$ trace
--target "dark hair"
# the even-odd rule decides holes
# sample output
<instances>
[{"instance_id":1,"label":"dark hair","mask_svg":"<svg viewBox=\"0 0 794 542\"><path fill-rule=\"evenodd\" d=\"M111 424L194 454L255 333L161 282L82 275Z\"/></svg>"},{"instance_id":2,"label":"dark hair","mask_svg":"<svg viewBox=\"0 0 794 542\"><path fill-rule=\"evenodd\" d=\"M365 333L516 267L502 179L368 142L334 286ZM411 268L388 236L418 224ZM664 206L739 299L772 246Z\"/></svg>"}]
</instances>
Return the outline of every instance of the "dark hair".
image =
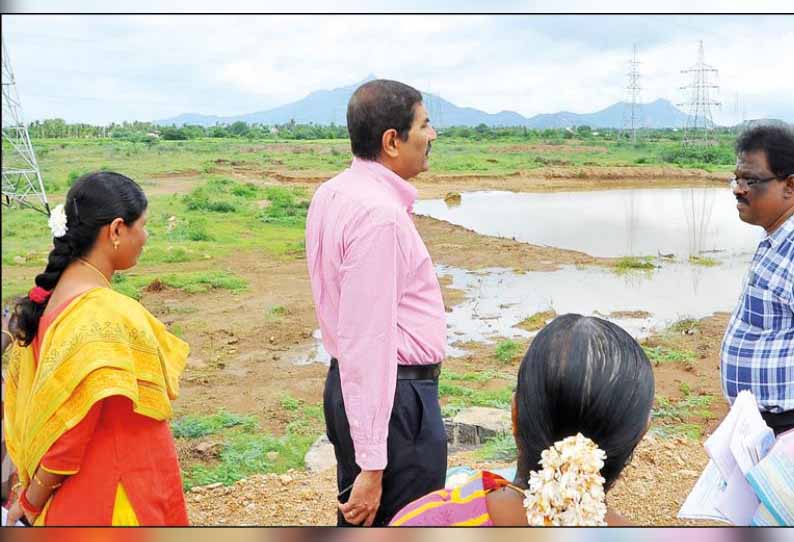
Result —
<instances>
[{"instance_id":1,"label":"dark hair","mask_svg":"<svg viewBox=\"0 0 794 542\"><path fill-rule=\"evenodd\" d=\"M736 140L736 154L761 150L765 152L770 169L778 178L784 178L794 174L794 130L781 125L759 125L743 131Z\"/></svg>"},{"instance_id":2,"label":"dark hair","mask_svg":"<svg viewBox=\"0 0 794 542\"><path fill-rule=\"evenodd\" d=\"M67 233L61 237L53 239L53 248L50 252L45 270L34 278L36 285L46 290L53 290L57 284L64 269L76 259L85 256L93 247L101 227L110 223L117 218L122 218L126 224L132 224L142 215L148 205L146 197L139 185L126 176L113 172L102 171L87 174L79 178L68 192L64 205L67 221ZM17 301L14 314L14 332L17 339L25 346L29 345L37 333L39 321L48 302L37 304L26 295Z\"/></svg>"},{"instance_id":3,"label":"dark hair","mask_svg":"<svg viewBox=\"0 0 794 542\"><path fill-rule=\"evenodd\" d=\"M397 81L378 79L363 84L353 94L348 104L347 113L347 126L353 154L362 159L375 160L379 157L382 147L382 137L384 132L390 129L395 129L403 141L407 140L410 129L413 122L415 105L422 102L422 94L414 88Z\"/></svg>"},{"instance_id":4,"label":"dark hair","mask_svg":"<svg viewBox=\"0 0 794 542\"><path fill-rule=\"evenodd\" d=\"M526 488L530 470L540 470L541 452L563 438L580 433L594 441L606 454L606 460L601 472L606 481L605 489L609 489L616 480L646 431L654 395L654 378L651 364L641 347L626 331L606 320L567 313L555 319L536 336L521 363L516 390L518 463L515 483Z\"/></svg>"}]
</instances>

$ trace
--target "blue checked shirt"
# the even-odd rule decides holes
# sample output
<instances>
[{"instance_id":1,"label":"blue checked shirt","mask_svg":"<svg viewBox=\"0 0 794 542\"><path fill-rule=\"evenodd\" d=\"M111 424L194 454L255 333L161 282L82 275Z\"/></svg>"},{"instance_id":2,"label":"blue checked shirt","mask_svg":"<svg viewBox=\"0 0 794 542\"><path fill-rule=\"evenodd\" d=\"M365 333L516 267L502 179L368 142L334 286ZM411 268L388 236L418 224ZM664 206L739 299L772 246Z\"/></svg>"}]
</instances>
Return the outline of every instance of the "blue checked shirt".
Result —
<instances>
[{"instance_id":1,"label":"blue checked shirt","mask_svg":"<svg viewBox=\"0 0 794 542\"><path fill-rule=\"evenodd\" d=\"M794 215L760 243L745 279L744 289L730 320L721 346L721 378L723 392L732 404L740 390L749 390L755 395L761 409L775 413L794 410Z\"/></svg>"}]
</instances>

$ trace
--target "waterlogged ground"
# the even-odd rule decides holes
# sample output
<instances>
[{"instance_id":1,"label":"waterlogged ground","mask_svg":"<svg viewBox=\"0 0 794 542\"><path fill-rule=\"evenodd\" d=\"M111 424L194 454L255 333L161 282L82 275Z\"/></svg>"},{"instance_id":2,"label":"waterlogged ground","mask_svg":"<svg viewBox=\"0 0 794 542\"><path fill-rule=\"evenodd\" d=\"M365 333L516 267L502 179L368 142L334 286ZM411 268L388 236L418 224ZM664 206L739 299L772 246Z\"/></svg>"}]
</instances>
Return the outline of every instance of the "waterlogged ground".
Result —
<instances>
[{"instance_id":1,"label":"waterlogged ground","mask_svg":"<svg viewBox=\"0 0 794 542\"><path fill-rule=\"evenodd\" d=\"M114 280L114 287L137 298L192 346L173 425L187 489L221 485L189 492L190 519L199 524L326 524L333 521L333 474L307 475L302 472L304 452L323 430L321 399L326 367L321 363L298 363L325 355L317 349L316 324L303 252L303 230L307 204L317 184L350 162L340 142L245 143L207 142L164 143L158 148L112 142L101 145L54 141L39 158L47 178L59 185L51 194L53 202L61 201L72 174L100 167L128 172L141 181L150 198L149 242L138 266ZM639 524L677 524L673 516L705 462L699 442L726 411L718 380L718 350L728 314L738 293L746 255L742 250L701 254L696 266L675 247L672 260L656 254L644 260L645 251L598 253L579 245L556 246L484 235L467 226L417 215L414 219L438 268L450 325L450 352L440 384L443 409L449 415L469 405L508 407L520 358L538 329L557 314L570 311L610 317L640 337L656 371L657 395L650 441L641 450L615 492L616 507ZM646 167L635 165L643 157L629 150L600 152L579 141L561 145L533 146L494 143L433 148L440 169L421 176L416 183L422 198L443 198L448 191L465 192L507 190L524 197L575 191L609 194L611 189L722 187L722 175L661 164ZM50 244L46 222L35 214L4 210L2 217L2 296L5 301L27 290L44 263ZM513 452L508 438L453 457L450 464L502 464ZM658 490L658 479L666 477L665 492Z\"/></svg>"}]
</instances>

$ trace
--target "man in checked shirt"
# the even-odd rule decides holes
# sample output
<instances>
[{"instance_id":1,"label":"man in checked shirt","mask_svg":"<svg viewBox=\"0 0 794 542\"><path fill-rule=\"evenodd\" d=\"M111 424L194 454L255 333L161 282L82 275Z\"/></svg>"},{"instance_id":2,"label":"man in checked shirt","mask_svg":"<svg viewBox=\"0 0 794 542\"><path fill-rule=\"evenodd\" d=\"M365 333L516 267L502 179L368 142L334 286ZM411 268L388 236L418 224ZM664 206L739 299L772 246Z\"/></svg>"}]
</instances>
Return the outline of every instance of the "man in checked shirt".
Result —
<instances>
[{"instance_id":1,"label":"man in checked shirt","mask_svg":"<svg viewBox=\"0 0 794 542\"><path fill-rule=\"evenodd\" d=\"M794 132L789 128L762 125L749 129L740 135L736 143L737 163L731 187L736 199L739 216L744 222L764 227L766 234L754 254L743 291L726 330L721 349L721 375L723 392L732 403L740 390L750 390L757 399L763 419L778 434L794 427Z\"/></svg>"},{"instance_id":2,"label":"man in checked shirt","mask_svg":"<svg viewBox=\"0 0 794 542\"><path fill-rule=\"evenodd\" d=\"M442 488L445 482L447 441L438 399L438 377L446 346L446 319L440 288L429 254L412 221L412 207L418 192L407 180L428 169L428 155L436 135L418 91L397 81L373 80L359 87L348 102L347 123L354 158L349 168L320 186L313 197L307 216L306 249L312 292L324 346L333 357L324 389L324 411L328 436L335 449L339 498L337 525L385 525L405 505L423 495Z\"/></svg>"}]
</instances>

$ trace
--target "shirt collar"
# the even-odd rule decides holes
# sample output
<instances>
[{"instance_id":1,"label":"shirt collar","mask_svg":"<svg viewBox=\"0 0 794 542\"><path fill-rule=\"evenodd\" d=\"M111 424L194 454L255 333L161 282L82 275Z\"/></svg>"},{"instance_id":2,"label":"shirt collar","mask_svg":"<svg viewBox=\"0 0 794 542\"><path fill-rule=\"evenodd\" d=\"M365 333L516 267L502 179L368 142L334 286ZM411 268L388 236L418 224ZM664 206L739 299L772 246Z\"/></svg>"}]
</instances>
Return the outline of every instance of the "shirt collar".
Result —
<instances>
[{"instance_id":1,"label":"shirt collar","mask_svg":"<svg viewBox=\"0 0 794 542\"><path fill-rule=\"evenodd\" d=\"M376 176L376 178L392 189L393 192L399 201L406 209L410 211L418 195L417 189L394 172L377 161L372 161L354 157L351 165L351 169L359 171L366 171Z\"/></svg>"},{"instance_id":2,"label":"shirt collar","mask_svg":"<svg viewBox=\"0 0 794 542\"><path fill-rule=\"evenodd\" d=\"M792 215L780 226L770 234L765 237L764 241L768 241L771 247L774 248L788 238L794 235L794 215Z\"/></svg>"}]
</instances>

